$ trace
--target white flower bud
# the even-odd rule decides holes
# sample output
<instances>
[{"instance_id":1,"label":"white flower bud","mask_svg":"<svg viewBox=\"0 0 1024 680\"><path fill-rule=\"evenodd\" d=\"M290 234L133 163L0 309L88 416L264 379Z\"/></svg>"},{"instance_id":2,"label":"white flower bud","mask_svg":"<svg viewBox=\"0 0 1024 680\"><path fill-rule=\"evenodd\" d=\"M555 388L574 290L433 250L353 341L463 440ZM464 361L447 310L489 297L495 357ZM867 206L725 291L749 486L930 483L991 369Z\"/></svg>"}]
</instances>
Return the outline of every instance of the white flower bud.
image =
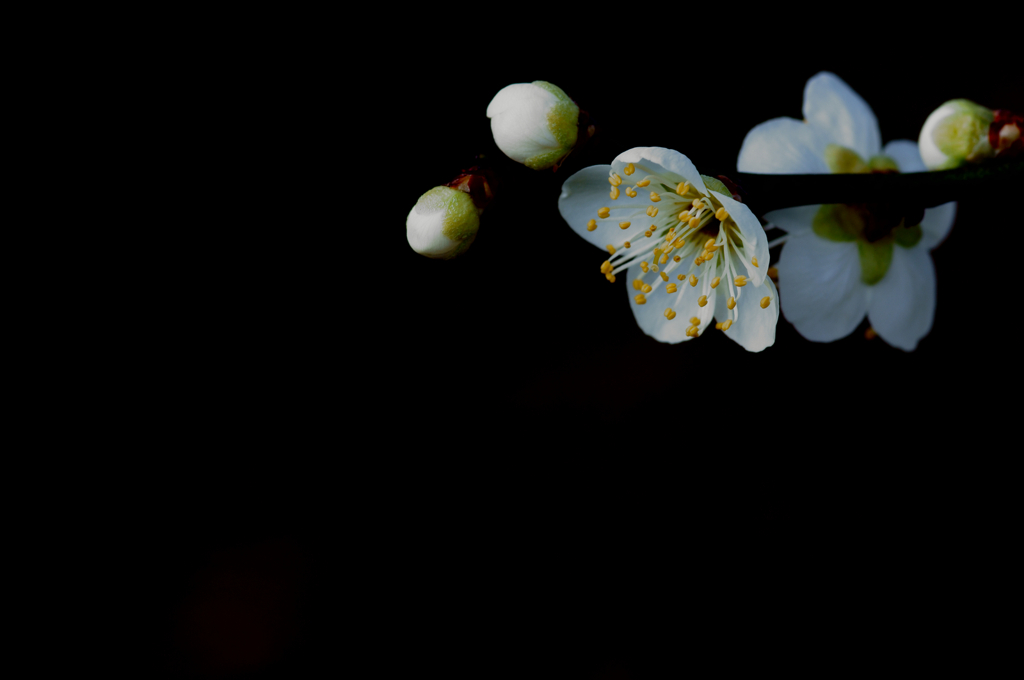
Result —
<instances>
[{"instance_id":1,"label":"white flower bud","mask_svg":"<svg viewBox=\"0 0 1024 680\"><path fill-rule=\"evenodd\" d=\"M579 108L560 88L544 81L509 85L498 92L488 106L487 111L496 144L508 157L533 169L540 170L550 168L567 155L576 143Z\"/></svg>"},{"instance_id":2,"label":"white flower bud","mask_svg":"<svg viewBox=\"0 0 1024 680\"><path fill-rule=\"evenodd\" d=\"M927 118L919 137L919 147L922 158L928 170L943 170L958 167L967 161L976 162L993 156L994 152L988 141L989 126L993 120L993 111L965 99L958 99L944 103Z\"/></svg>"},{"instance_id":3,"label":"white flower bud","mask_svg":"<svg viewBox=\"0 0 1024 680\"><path fill-rule=\"evenodd\" d=\"M431 258L449 259L466 251L476 236L479 226L479 212L468 194L445 186L438 186L428 191L421 196L407 217L407 241L416 252Z\"/></svg>"}]
</instances>

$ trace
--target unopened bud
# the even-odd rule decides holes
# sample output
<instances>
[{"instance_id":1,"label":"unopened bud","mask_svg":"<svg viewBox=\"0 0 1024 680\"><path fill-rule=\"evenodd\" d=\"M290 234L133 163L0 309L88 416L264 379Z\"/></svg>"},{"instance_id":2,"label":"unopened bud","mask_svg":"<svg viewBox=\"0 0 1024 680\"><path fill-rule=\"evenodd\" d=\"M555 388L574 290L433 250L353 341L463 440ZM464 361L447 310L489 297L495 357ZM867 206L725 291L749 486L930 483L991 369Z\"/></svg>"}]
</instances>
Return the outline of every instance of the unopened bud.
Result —
<instances>
[{"instance_id":1,"label":"unopened bud","mask_svg":"<svg viewBox=\"0 0 1024 680\"><path fill-rule=\"evenodd\" d=\"M445 186L438 186L428 191L421 196L407 217L407 238L410 245L416 252L431 258L449 259L466 251L475 238L479 227L479 211L468 193Z\"/></svg>"},{"instance_id":2,"label":"unopened bud","mask_svg":"<svg viewBox=\"0 0 1024 680\"><path fill-rule=\"evenodd\" d=\"M968 100L958 99L946 102L928 117L919 135L919 147L922 159L929 170L944 170L958 167L966 162L978 162L994 156L995 152L989 142L989 127L993 120L993 111Z\"/></svg>"},{"instance_id":3,"label":"unopened bud","mask_svg":"<svg viewBox=\"0 0 1024 680\"><path fill-rule=\"evenodd\" d=\"M498 92L488 106L487 111L495 141L500 150L514 160L536 170L551 168L569 153L577 142L577 128L579 120L579 108L559 87L544 81L509 85Z\"/></svg>"}]
</instances>

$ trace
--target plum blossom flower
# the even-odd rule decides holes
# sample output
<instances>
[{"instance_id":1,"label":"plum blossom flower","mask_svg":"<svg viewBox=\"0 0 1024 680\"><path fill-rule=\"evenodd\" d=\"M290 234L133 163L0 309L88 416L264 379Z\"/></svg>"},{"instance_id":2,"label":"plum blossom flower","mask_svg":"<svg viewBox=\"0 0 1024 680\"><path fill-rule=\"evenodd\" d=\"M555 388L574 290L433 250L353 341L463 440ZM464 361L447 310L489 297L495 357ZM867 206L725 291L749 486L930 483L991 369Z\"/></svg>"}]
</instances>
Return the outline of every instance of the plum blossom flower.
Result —
<instances>
[{"instance_id":1,"label":"plum blossom flower","mask_svg":"<svg viewBox=\"0 0 1024 680\"><path fill-rule=\"evenodd\" d=\"M450 259L466 251L475 239L478 231L480 210L476 207L469 194L447 186L438 186L424 193L407 216L407 239L410 245L417 253L436 259Z\"/></svg>"},{"instance_id":2,"label":"plum blossom flower","mask_svg":"<svg viewBox=\"0 0 1024 680\"><path fill-rule=\"evenodd\" d=\"M574 231L589 242L611 254L600 270L613 283L618 273L626 271L633 312L640 329L661 342L678 343L698 336L717 318L716 327L749 351L758 352L773 344L779 311L777 292L767 273L769 265L768 242L762 227L748 207L731 196L728 188L719 180L700 175L688 158L677 151L658 147L634 148L619 155L610 165L591 166L575 174L564 183L559 201L560 213Z\"/></svg>"},{"instance_id":3,"label":"plum blossom flower","mask_svg":"<svg viewBox=\"0 0 1024 680\"><path fill-rule=\"evenodd\" d=\"M577 142L579 108L559 87L544 81L536 81L532 83L520 83L507 86L498 92L487 107L487 115L491 120L492 133L497 145L508 157L533 169L540 170L552 167L568 154Z\"/></svg>"},{"instance_id":4,"label":"plum blossom flower","mask_svg":"<svg viewBox=\"0 0 1024 680\"><path fill-rule=\"evenodd\" d=\"M936 301L936 282L934 266L928 252L944 239L955 219L956 204L951 202L913 214L892 205L811 205L769 212L765 218L788 233L777 267L783 313L802 335L811 341L830 342L852 333L867 314L873 330L889 344L910 352L931 329ZM736 164L742 173L819 173L920 172L926 169L915 141L894 140L882 148L880 131L874 114L865 101L833 73L822 72L809 79L804 91L804 122L789 118L777 118L758 125L746 135Z\"/></svg>"}]
</instances>

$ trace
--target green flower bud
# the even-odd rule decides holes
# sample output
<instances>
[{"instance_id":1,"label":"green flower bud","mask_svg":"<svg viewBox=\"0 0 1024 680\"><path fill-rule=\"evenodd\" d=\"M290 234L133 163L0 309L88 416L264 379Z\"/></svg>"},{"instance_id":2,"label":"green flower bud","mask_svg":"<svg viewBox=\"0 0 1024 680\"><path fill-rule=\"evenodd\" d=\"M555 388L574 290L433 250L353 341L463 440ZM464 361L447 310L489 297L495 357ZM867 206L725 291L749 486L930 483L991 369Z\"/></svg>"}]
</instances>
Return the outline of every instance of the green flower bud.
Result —
<instances>
[{"instance_id":1,"label":"green flower bud","mask_svg":"<svg viewBox=\"0 0 1024 680\"><path fill-rule=\"evenodd\" d=\"M410 245L416 252L431 258L449 259L466 251L475 238L479 227L479 212L469 194L446 186L438 186L428 191L421 196L407 217L407 238Z\"/></svg>"},{"instance_id":2,"label":"green flower bud","mask_svg":"<svg viewBox=\"0 0 1024 680\"><path fill-rule=\"evenodd\" d=\"M993 156L994 152L988 140L989 127L993 120L993 111L968 100L958 99L944 103L927 118L919 137L919 147L923 161L929 170L943 170L957 167L966 162L977 162Z\"/></svg>"},{"instance_id":3,"label":"green flower bud","mask_svg":"<svg viewBox=\"0 0 1024 680\"><path fill-rule=\"evenodd\" d=\"M509 85L498 92L487 107L487 115L491 120L492 132L497 145L508 157L533 169L540 170L552 167L568 154L576 144L579 108L560 88L544 81Z\"/></svg>"}]
</instances>

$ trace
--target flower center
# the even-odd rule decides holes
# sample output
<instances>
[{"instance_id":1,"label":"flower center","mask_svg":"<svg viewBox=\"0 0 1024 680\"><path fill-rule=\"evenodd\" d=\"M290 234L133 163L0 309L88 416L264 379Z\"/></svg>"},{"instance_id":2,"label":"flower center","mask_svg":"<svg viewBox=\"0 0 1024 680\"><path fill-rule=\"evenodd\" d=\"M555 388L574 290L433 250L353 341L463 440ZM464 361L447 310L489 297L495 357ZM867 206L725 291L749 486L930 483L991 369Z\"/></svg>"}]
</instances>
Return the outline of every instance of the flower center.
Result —
<instances>
[{"instance_id":1,"label":"flower center","mask_svg":"<svg viewBox=\"0 0 1024 680\"><path fill-rule=\"evenodd\" d=\"M747 258L757 267L756 259L747 255L753 247L746 244L736 223L714 195L705 195L686 181L679 183L631 163L623 171L636 182L622 190L623 178L613 171L609 177L611 199L616 201L623 191L631 198L648 191L649 206L601 207L596 218L617 222L622 236L606 246L611 258L601 264L601 272L614 283L616 274L634 265L639 265L640 273L632 282L635 304L642 305L657 300L666 304L665 317L673 321L679 312L690 314L687 335L695 338L700 332L700 312L723 279L727 282L730 317L716 324L716 328L727 331L739 318L735 300L747 282L737 258ZM681 309L687 287L702 287L694 309ZM597 219L588 222L588 229L592 231L597 228ZM706 182L718 182L705 177Z\"/></svg>"}]
</instances>

